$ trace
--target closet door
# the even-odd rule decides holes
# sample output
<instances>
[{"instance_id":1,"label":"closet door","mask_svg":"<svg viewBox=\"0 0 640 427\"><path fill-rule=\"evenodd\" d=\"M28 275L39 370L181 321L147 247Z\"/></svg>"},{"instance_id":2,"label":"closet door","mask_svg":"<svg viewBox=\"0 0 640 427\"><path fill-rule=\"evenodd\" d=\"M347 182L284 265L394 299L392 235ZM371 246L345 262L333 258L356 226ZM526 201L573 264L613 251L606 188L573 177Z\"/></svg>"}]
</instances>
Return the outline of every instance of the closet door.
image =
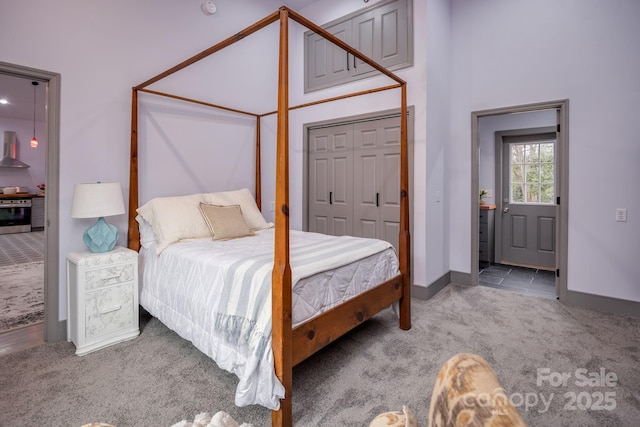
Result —
<instances>
[{"instance_id":1,"label":"closet door","mask_svg":"<svg viewBox=\"0 0 640 427\"><path fill-rule=\"evenodd\" d=\"M309 133L309 230L331 235L353 235L353 229L353 125L344 125L324 128L312 129Z\"/></svg>"},{"instance_id":2,"label":"closet door","mask_svg":"<svg viewBox=\"0 0 640 427\"><path fill-rule=\"evenodd\" d=\"M323 25L325 29L389 70L396 70L413 65L413 9L411 0L382 0L377 3ZM312 31L306 31L304 37L305 93L346 83L378 74L373 67L334 45Z\"/></svg>"},{"instance_id":3,"label":"closet door","mask_svg":"<svg viewBox=\"0 0 640 427\"><path fill-rule=\"evenodd\" d=\"M400 121L398 117L359 123L354 124L354 203L353 214L354 236L377 238L388 241L397 248L399 231L400 196L399 192L400 184Z\"/></svg>"},{"instance_id":4,"label":"closet door","mask_svg":"<svg viewBox=\"0 0 640 427\"><path fill-rule=\"evenodd\" d=\"M305 33L305 56L305 91L313 90L334 85L339 82L348 80L351 72L347 52L328 41L324 37L312 32ZM329 32L341 40L347 42L351 39L351 21L346 21L326 28Z\"/></svg>"},{"instance_id":5,"label":"closet door","mask_svg":"<svg viewBox=\"0 0 640 427\"><path fill-rule=\"evenodd\" d=\"M352 30L351 45L380 64L388 68L409 61L409 34L407 0L398 0L385 5L381 5L352 19ZM351 67L351 75L354 76L368 73L374 71L374 68L355 57Z\"/></svg>"}]
</instances>

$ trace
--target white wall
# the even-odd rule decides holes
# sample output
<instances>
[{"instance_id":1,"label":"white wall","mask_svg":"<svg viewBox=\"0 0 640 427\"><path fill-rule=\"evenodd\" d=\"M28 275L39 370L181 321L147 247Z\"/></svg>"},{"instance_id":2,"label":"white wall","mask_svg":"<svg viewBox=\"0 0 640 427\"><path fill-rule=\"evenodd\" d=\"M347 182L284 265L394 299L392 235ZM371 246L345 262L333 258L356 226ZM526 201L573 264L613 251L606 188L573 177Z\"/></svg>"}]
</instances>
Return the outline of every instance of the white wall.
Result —
<instances>
[{"instance_id":1,"label":"white wall","mask_svg":"<svg viewBox=\"0 0 640 427\"><path fill-rule=\"evenodd\" d=\"M426 180L433 179L433 187L442 189L444 178L443 158L432 161L439 167L429 175L429 169L425 167L429 150L433 150L433 157L441 155L442 147L446 145L447 138L441 136L447 132L446 125L435 129L433 142L427 139L427 110L426 99L427 51L425 41L429 39L426 23L427 19L427 0L413 0L414 29L414 66L395 72L408 83L408 105L414 106L415 112L413 171L415 176L410 181L413 209L410 216L413 227L412 241L413 283L423 287L448 271L446 256L442 256L442 249L446 244L446 234L442 222L444 202L427 201ZM367 113L399 108L400 102L400 90L392 90L350 99L334 103L292 111L290 115L290 162L291 166L290 209L292 228L301 229L303 222L303 138L302 129L304 124ZM384 76L361 80L351 84L305 94L303 92L303 34L306 29L293 22L290 28L291 40L290 62L291 66L290 95L290 106L391 84L391 80ZM299 11L305 17L321 25L364 7L363 2L346 2L338 0L321 0ZM272 165L275 159L264 158L265 176L263 199L266 207L275 196ZM267 122L262 124L264 133L274 135L276 122ZM264 140L265 148L273 152L273 137ZM447 17L448 6L436 12ZM446 36L449 32L447 27L437 29ZM446 74L441 67L435 66L433 70ZM445 121L449 114L444 112L439 117ZM426 217L431 212L433 218ZM366 6L374 4L370 1ZM442 96L446 99L446 91Z\"/></svg>"},{"instance_id":2,"label":"white wall","mask_svg":"<svg viewBox=\"0 0 640 427\"><path fill-rule=\"evenodd\" d=\"M640 212L640 201L634 191L625 191L625 184L640 182L638 136L640 131L635 109L640 103L638 80L640 65L636 43L640 34L634 18L640 15L640 2L620 0L613 4L596 0L531 0L515 2L500 0L414 0L415 66L397 73L409 83L409 104L415 106L415 145L413 195L413 282L424 286L450 270L470 272L470 111L542 101L570 98L570 162L569 289L640 301L640 288L636 285L640 270L634 243L640 235L636 212ZM75 0L16 2L1 0L0 47L2 61L62 73L60 193L60 319L66 318L64 254L85 248L80 237L90 221L69 219L71 197L75 182L120 180L126 197L128 187L131 87L250 25L280 7L278 1L217 0L218 13L206 17L200 10L201 0L98 0L90 2ZM386 93L367 100L366 111L360 101L348 102L330 109L314 108L292 113L292 224L302 226L301 131L303 123L397 107L397 97ZM228 87L248 84L247 73L264 79L265 88L276 86L266 67L251 65L228 72L216 71L209 80L186 77L192 92L211 90L206 84L223 82L224 101L252 104L254 91L240 98ZM299 12L318 23L327 22L363 6L362 2L322 0ZM291 104L341 93L337 88L302 96L302 75L291 80ZM155 128L157 136L170 135L167 150L176 148L175 123L167 122ZM262 47L253 56L225 57L241 65L249 58L267 59L271 53ZM615 207L627 207L630 216L627 223L614 222ZM126 216L111 218L121 231L120 244L125 245ZM293 42L292 62L301 67L302 41L299 36L297 48ZM349 85L351 91L368 87L381 79L369 79ZM189 141L202 138L187 129L179 136ZM275 127L266 120L264 133L274 132ZM159 113L155 111L144 119L150 124ZM264 201L270 201L269 186L266 181ZM27 20L31 31L23 31Z\"/></svg>"},{"instance_id":3,"label":"white wall","mask_svg":"<svg viewBox=\"0 0 640 427\"><path fill-rule=\"evenodd\" d=\"M121 181L126 199L128 192L131 88L183 60L234 34L276 10L280 5L278 1L217 0L217 14L208 17L202 14L199 0L140 0L135 2L106 0L87 2L76 0L17 2L2 0L0 19L0 49L3 61L61 74L60 179L60 319L66 319L66 301L64 257L68 252L85 249L80 235L93 221L68 218L74 183L97 181ZM224 53L222 62L232 67L194 68L183 76L173 76L157 86L162 91L184 86L183 96L219 95L215 102L253 108L262 113L268 102L255 96L265 87L274 107L276 81L275 50L265 44L269 38L276 42L277 29L265 29L266 34L256 48L250 48L249 38L238 43L242 48L240 54ZM412 218L417 231L413 238L415 260L414 283L426 284L426 252L441 253L447 238L443 235L427 243L425 224L435 231L443 229L441 224L427 223L424 184L427 174L424 166L426 153L425 80L426 0L415 0L414 5L416 47L413 67L398 73L409 82L409 104L415 105L415 162L416 178L413 203L416 211ZM362 102L347 102L336 108L315 108L291 114L292 178L291 198L292 226L300 228L302 223L302 124L362 112L385 110L399 106L399 95L384 94L367 99L364 111ZM201 144L207 139L200 134L207 127L198 121L211 113L192 106L194 117L161 121L172 104L147 98L143 103L140 131L167 154L185 151L181 139ZM201 174L190 172L185 159L171 165L158 158L163 170L157 181L149 176L150 164L141 164L142 179L150 186L140 194L144 200L163 191L173 195L183 189L216 190L228 183L201 179ZM291 26L291 64L297 63L299 78L292 64L291 104L332 96L341 90L329 90L302 96L302 28L294 22ZM327 0L314 3L301 13L316 22L323 23L362 7L363 3ZM214 158L209 169L218 176L236 173L250 164L249 155L241 156L235 162L224 163ZM126 245L127 219L123 216L109 218L120 230L119 245ZM381 84L381 77L353 83L349 91ZM266 207L273 198L273 180L266 177L264 186ZM447 271L446 262L439 261L431 277L438 277ZM265 143L264 169L269 174L269 139ZM264 134L275 132L275 125L267 119L263 125ZM237 126L245 139L252 126L241 123ZM178 121L183 120L195 125L178 132ZM242 96L238 97L237 87L245 88ZM444 168L435 177L443 181ZM31 31L23 31L27 20ZM223 136L233 132L227 128ZM192 182L182 183L188 177Z\"/></svg>"},{"instance_id":4,"label":"white wall","mask_svg":"<svg viewBox=\"0 0 640 427\"><path fill-rule=\"evenodd\" d=\"M426 6L426 33L415 41L416 48L425 45L427 53L426 62L426 77L422 83L426 85L426 165L415 165L416 174L415 191L424 191L426 199L426 216L421 216L420 206L414 206L414 216L420 219L424 218L425 224L414 223L415 234L423 234L426 243L424 253L414 255L416 270L420 262L424 262L426 270L426 285L431 284L450 269L449 230L450 189L448 175L451 133L450 125L451 115L451 17L449 0L428 0Z\"/></svg>"},{"instance_id":5,"label":"white wall","mask_svg":"<svg viewBox=\"0 0 640 427\"><path fill-rule=\"evenodd\" d=\"M253 172L255 165L255 118L235 115L207 107L186 103L152 95L140 94L139 113L139 204L142 205L154 197L171 196L248 188L253 192L255 188L255 176Z\"/></svg>"},{"instance_id":6,"label":"white wall","mask_svg":"<svg viewBox=\"0 0 640 427\"><path fill-rule=\"evenodd\" d=\"M640 103L640 55L637 46L640 34L637 18L640 14L640 2L629 0L606 2L598 0L543 0L514 2L501 0L452 0L452 130L450 174L451 186L451 270L470 272L470 121L471 111L569 98L569 199L568 290L636 301L640 301L638 250L640 199L633 188L640 179L640 170L637 166L640 155L640 122L637 118L637 107ZM628 208L628 222L615 222L615 208Z\"/></svg>"},{"instance_id":7,"label":"white wall","mask_svg":"<svg viewBox=\"0 0 640 427\"><path fill-rule=\"evenodd\" d=\"M122 0L98 0L90 2L75 0L17 2L0 0L0 49L3 61L61 74L60 175L60 308L59 319L66 319L66 282L65 255L71 251L85 250L81 235L93 220L74 220L69 217L74 184L79 182L106 181L121 181L126 199L128 190L131 88L158 73L228 37L277 9L277 1L217 0L218 12L212 16L206 16L200 11L201 0L140 0L133 2ZM126 245L127 216L123 215L108 219L120 229L119 245ZM169 122L157 128L158 132L166 131L176 142ZM186 140L199 140L186 129L181 136ZM204 88L208 80L192 82L196 90ZM170 181L172 170L164 170L162 178ZM233 83L235 74L224 76Z\"/></svg>"}]
</instances>

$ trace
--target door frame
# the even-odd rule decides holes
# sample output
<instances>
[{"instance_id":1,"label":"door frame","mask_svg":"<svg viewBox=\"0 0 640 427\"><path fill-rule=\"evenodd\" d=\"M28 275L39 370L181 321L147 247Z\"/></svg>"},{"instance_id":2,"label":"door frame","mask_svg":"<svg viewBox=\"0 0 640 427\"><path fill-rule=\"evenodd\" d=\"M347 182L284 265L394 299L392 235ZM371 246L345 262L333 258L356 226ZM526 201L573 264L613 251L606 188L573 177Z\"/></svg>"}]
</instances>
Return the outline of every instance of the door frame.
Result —
<instances>
[{"instance_id":1,"label":"door frame","mask_svg":"<svg viewBox=\"0 0 640 427\"><path fill-rule=\"evenodd\" d=\"M471 226L470 243L471 250L470 263L471 286L477 286L479 279L479 242L478 238L479 228L479 172L480 168L479 159L479 120L484 117L517 113L523 113L544 110L556 110L558 128L557 137L556 164L559 170L556 176L557 181L557 195L561 203L557 205L556 238L556 294L561 302L567 302L567 267L568 231L569 151L569 99L560 100L512 106L476 111L471 112L471 175L470 212Z\"/></svg>"},{"instance_id":2,"label":"door frame","mask_svg":"<svg viewBox=\"0 0 640 427\"><path fill-rule=\"evenodd\" d=\"M46 177L45 220L44 289L45 304L44 309L44 340L49 342L58 341L66 339L66 333L59 320L59 296L60 292L59 279L59 161L60 100L61 74L9 63L0 62L0 73L7 74L27 79L48 82L46 102L46 126L47 142L45 171Z\"/></svg>"},{"instance_id":3,"label":"door frame","mask_svg":"<svg viewBox=\"0 0 640 427\"><path fill-rule=\"evenodd\" d=\"M518 129L499 131L495 132L495 190L495 194L500 194L500 196L495 198L496 209L495 222L495 257L496 261L502 258L502 217L501 213L503 208L502 193L498 193L498 189L502 190L502 186L504 185L503 164L504 159L503 150L505 142L505 138L521 136L524 137L533 137L546 134L555 133L555 138L557 139L556 127L552 126L523 129ZM554 167L557 173L557 156L554 154ZM554 153L557 151L558 146L556 141ZM554 263L554 269L557 267Z\"/></svg>"}]
</instances>

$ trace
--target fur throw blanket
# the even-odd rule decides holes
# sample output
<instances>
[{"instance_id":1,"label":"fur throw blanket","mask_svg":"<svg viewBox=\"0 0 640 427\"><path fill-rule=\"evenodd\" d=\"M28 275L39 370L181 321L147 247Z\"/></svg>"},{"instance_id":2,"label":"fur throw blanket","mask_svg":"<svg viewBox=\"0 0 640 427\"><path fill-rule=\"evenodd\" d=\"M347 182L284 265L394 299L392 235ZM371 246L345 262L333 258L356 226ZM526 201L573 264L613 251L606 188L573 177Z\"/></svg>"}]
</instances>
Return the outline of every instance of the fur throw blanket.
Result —
<instances>
[{"instance_id":1,"label":"fur throw blanket","mask_svg":"<svg viewBox=\"0 0 640 427\"><path fill-rule=\"evenodd\" d=\"M253 425L245 423L239 424L227 413L222 411L217 412L213 417L208 413L201 413L195 416L194 421L191 422L184 420L175 424L170 427L253 427Z\"/></svg>"}]
</instances>

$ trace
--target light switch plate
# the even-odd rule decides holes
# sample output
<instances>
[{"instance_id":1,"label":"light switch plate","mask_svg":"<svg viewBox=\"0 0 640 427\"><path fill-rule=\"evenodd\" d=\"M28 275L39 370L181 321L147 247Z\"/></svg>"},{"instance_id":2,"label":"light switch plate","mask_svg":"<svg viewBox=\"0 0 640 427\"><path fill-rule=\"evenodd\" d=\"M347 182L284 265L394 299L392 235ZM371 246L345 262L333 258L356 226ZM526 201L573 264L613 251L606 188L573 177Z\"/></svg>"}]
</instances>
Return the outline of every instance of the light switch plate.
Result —
<instances>
[{"instance_id":1,"label":"light switch plate","mask_svg":"<svg viewBox=\"0 0 640 427\"><path fill-rule=\"evenodd\" d=\"M616 211L616 221L619 222L626 222L627 220L627 209L623 208L617 208Z\"/></svg>"}]
</instances>

